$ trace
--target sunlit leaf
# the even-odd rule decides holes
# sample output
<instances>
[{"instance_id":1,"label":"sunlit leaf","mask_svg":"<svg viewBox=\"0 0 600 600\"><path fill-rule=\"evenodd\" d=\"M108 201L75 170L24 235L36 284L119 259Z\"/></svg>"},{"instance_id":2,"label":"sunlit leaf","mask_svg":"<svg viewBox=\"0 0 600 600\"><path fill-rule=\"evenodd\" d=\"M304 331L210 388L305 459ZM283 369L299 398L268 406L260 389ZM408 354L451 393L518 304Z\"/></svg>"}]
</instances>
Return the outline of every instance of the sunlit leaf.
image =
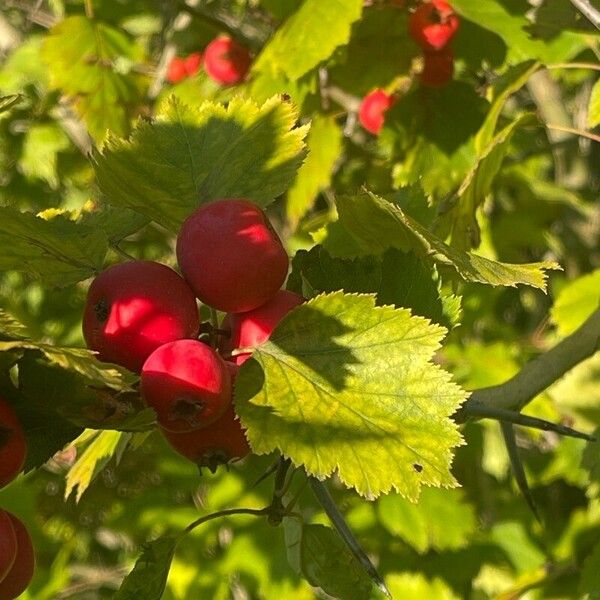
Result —
<instances>
[{"instance_id":1,"label":"sunlit leaf","mask_svg":"<svg viewBox=\"0 0 600 600\"><path fill-rule=\"evenodd\" d=\"M465 394L440 367L430 362L446 330L420 317L411 316L410 310L376 307L373 296L337 293L320 296L293 310L278 326L269 341L258 347L252 360L243 365L236 382L236 405L254 452L262 454L278 449L296 464L302 464L309 473L323 479L337 470L342 481L363 495L371 498L394 489L410 499L418 498L421 485L452 487L456 484L449 469L453 448L462 442L451 416L465 398Z\"/></svg>"}]
</instances>

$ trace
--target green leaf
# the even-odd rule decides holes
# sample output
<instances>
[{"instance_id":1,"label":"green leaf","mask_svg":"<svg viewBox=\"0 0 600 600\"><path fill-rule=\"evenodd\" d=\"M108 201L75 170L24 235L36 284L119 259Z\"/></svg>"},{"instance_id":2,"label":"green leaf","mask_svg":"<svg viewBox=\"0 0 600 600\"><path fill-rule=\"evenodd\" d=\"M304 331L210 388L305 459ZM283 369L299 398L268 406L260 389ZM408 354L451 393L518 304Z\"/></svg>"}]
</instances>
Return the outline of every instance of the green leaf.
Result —
<instances>
[{"instance_id":1,"label":"green leaf","mask_svg":"<svg viewBox=\"0 0 600 600\"><path fill-rule=\"evenodd\" d=\"M433 549L438 551L459 549L467 545L476 528L476 521L473 506L467 503L461 490L449 490L430 488L424 488L417 505L397 495L388 495L378 500L378 512L380 521L390 533L401 538L421 554Z\"/></svg>"},{"instance_id":2,"label":"green leaf","mask_svg":"<svg viewBox=\"0 0 600 600\"><path fill-rule=\"evenodd\" d=\"M0 88L4 93L17 94L23 91L29 84L33 83L42 88L46 86L48 76L46 67L43 62L39 59L43 43L45 39L43 35L35 34L27 37L20 42L2 65L0 69Z\"/></svg>"},{"instance_id":3,"label":"green leaf","mask_svg":"<svg viewBox=\"0 0 600 600\"><path fill-rule=\"evenodd\" d=\"M0 308L0 339L6 339L10 340L19 339L27 338L27 331L25 326L9 314Z\"/></svg>"},{"instance_id":4,"label":"green leaf","mask_svg":"<svg viewBox=\"0 0 600 600\"><path fill-rule=\"evenodd\" d=\"M474 254L453 249L407 215L398 207L372 193L368 192L355 197L338 197L337 204L341 224L349 231L360 245L365 253L382 253L390 246L405 251L413 248L425 257L441 266L451 267L465 281L482 283L495 286L514 286L522 284L546 290L546 270L561 268L553 261L545 261L540 263L512 264L498 262Z\"/></svg>"},{"instance_id":5,"label":"green leaf","mask_svg":"<svg viewBox=\"0 0 600 600\"><path fill-rule=\"evenodd\" d=\"M22 156L19 162L23 173L29 177L43 179L54 189L58 189L59 183L57 168L58 153L67 149L71 146L70 140L62 129L55 122L45 124L33 124L28 130L25 136Z\"/></svg>"},{"instance_id":6,"label":"green leaf","mask_svg":"<svg viewBox=\"0 0 600 600\"><path fill-rule=\"evenodd\" d=\"M302 161L306 127L293 127L298 116L293 106L274 98L259 107L249 100L233 99L227 107L207 101L194 110L172 98L153 122L140 121L129 139L109 137L101 154L97 155L95 167L100 187L112 205L129 208L152 219L172 231L177 231L183 220L200 204L220 198L244 197L264 206L286 190Z\"/></svg>"},{"instance_id":7,"label":"green leaf","mask_svg":"<svg viewBox=\"0 0 600 600\"><path fill-rule=\"evenodd\" d=\"M149 222L148 217L126 208L107 206L102 206L101 208L88 211L82 212L77 222L86 227L93 229L99 229L103 231L107 237L110 244L114 245L146 226Z\"/></svg>"},{"instance_id":8,"label":"green leaf","mask_svg":"<svg viewBox=\"0 0 600 600\"><path fill-rule=\"evenodd\" d=\"M475 144L478 155L482 155L487 147L492 143L498 121L507 99L513 94L524 86L533 73L539 69L539 63L532 61L526 61L510 68L498 78L491 89L493 95L493 99L483 125L477 134Z\"/></svg>"},{"instance_id":9,"label":"green leaf","mask_svg":"<svg viewBox=\"0 0 600 600\"><path fill-rule=\"evenodd\" d=\"M392 489L411 499L417 499L422 485L451 487L456 484L449 470L453 448L462 442L451 416L465 398L465 392L452 382L449 374L430 362L446 330L420 317L412 317L409 310L375 306L374 297L366 295L347 295L339 292L317 297L290 312L279 325L269 340L254 351L254 358L242 366L236 384L236 405L254 452L263 454L278 450L319 479L324 479L337 470L342 481L366 497L373 498Z\"/></svg>"},{"instance_id":10,"label":"green leaf","mask_svg":"<svg viewBox=\"0 0 600 600\"><path fill-rule=\"evenodd\" d=\"M313 205L318 193L330 184L334 166L341 152L342 146L342 129L336 122L335 117L317 115L312 121L311 128L307 138L308 155L305 161L299 169L296 179L288 191L286 208L288 216L292 221L296 221L303 217Z\"/></svg>"},{"instance_id":11,"label":"green leaf","mask_svg":"<svg viewBox=\"0 0 600 600\"><path fill-rule=\"evenodd\" d=\"M593 550L584 562L579 585L579 600L600 600L600 543L595 545Z\"/></svg>"},{"instance_id":12,"label":"green leaf","mask_svg":"<svg viewBox=\"0 0 600 600\"><path fill-rule=\"evenodd\" d=\"M393 598L401 600L458 600L458 596L455 595L450 587L442 580L438 578L428 581L421 573L392 573L385 578Z\"/></svg>"},{"instance_id":13,"label":"green leaf","mask_svg":"<svg viewBox=\"0 0 600 600\"><path fill-rule=\"evenodd\" d=\"M589 102L587 123L589 128L593 128L600 125L600 78L595 83L592 89L590 98Z\"/></svg>"},{"instance_id":14,"label":"green leaf","mask_svg":"<svg viewBox=\"0 0 600 600\"><path fill-rule=\"evenodd\" d=\"M156 539L144 545L142 552L133 569L125 578L119 589L113 597L113 600L138 600L142 598L146 600L160 600L163 596L172 561L178 540L176 537L167 536Z\"/></svg>"},{"instance_id":15,"label":"green leaf","mask_svg":"<svg viewBox=\"0 0 600 600\"><path fill-rule=\"evenodd\" d=\"M256 60L252 70L259 72L268 70L274 73L282 71L292 80L297 79L329 58L337 47L347 43L350 37L351 25L361 17L363 0L329 0L325 2L318 0L305 0L300 7L277 31Z\"/></svg>"},{"instance_id":16,"label":"green leaf","mask_svg":"<svg viewBox=\"0 0 600 600\"><path fill-rule=\"evenodd\" d=\"M3 249L0 259L0 270L10 270L23 271L33 278L40 280L49 285L66 286L91 277L101 269L107 249L107 241L103 232L79 226L60 215L48 220L37 217L30 213L21 213L10 207L0 207L0 245Z\"/></svg>"},{"instance_id":17,"label":"green leaf","mask_svg":"<svg viewBox=\"0 0 600 600\"><path fill-rule=\"evenodd\" d=\"M99 362L94 356L94 352L81 348L71 348L55 346L46 343L27 340L0 342L0 352L18 349L40 351L51 364L86 377L89 381L98 385L107 386L119 390L131 390L130 384L133 380L134 376L123 368Z\"/></svg>"},{"instance_id":18,"label":"green leaf","mask_svg":"<svg viewBox=\"0 0 600 600\"><path fill-rule=\"evenodd\" d=\"M413 314L429 318L435 322L450 327L458 322L460 315L460 299L455 296L442 296L440 290L440 281L435 268L422 261L413 253L406 253L391 248L380 258L372 256L364 256L351 259L334 258L321 246L317 245L309 251L301 250L297 252L292 261L292 271L288 280L287 288L305 296L314 296L320 293L337 291L371 293L377 293L377 305L393 305L397 307L410 308ZM310 294L305 293L307 288L311 290Z\"/></svg>"},{"instance_id":19,"label":"green leaf","mask_svg":"<svg viewBox=\"0 0 600 600\"><path fill-rule=\"evenodd\" d=\"M583 50L586 44L585 37L569 31L562 31L548 41L533 37L530 32L532 24L527 18L526 14L530 7L519 0L487 0L483 2L474 2L470 0L453 0L452 5L461 16L474 22L482 27L498 34L506 43L508 50L507 62L512 64L531 59L537 59L546 64L567 61Z\"/></svg>"},{"instance_id":20,"label":"green leaf","mask_svg":"<svg viewBox=\"0 0 600 600\"><path fill-rule=\"evenodd\" d=\"M511 141L514 133L517 129L535 122L535 115L526 113L513 121L498 133L481 153L474 165L458 190L458 200L449 216L452 222L452 246L460 250L466 250L480 245L480 232L476 217L476 212L490 193L494 179L500 170L503 161L509 150Z\"/></svg>"},{"instance_id":21,"label":"green leaf","mask_svg":"<svg viewBox=\"0 0 600 600\"><path fill-rule=\"evenodd\" d=\"M371 580L355 557L351 553L334 530L323 525L303 524L296 519L288 518L283 521L289 563L296 572L304 577L313 587L319 587L329 595L342 600L368 600L371 596L372 587Z\"/></svg>"},{"instance_id":22,"label":"green leaf","mask_svg":"<svg viewBox=\"0 0 600 600\"><path fill-rule=\"evenodd\" d=\"M131 434L114 431L103 431L98 433L72 466L66 476L66 484L64 498L67 499L76 488L76 502L78 503L83 494L95 478L115 454L119 458L131 438Z\"/></svg>"},{"instance_id":23,"label":"green leaf","mask_svg":"<svg viewBox=\"0 0 600 600\"><path fill-rule=\"evenodd\" d=\"M0 113L8 111L13 107L21 102L23 98L22 94L13 94L5 96L0 96Z\"/></svg>"},{"instance_id":24,"label":"green leaf","mask_svg":"<svg viewBox=\"0 0 600 600\"><path fill-rule=\"evenodd\" d=\"M600 305L600 268L570 282L561 290L550 312L552 322L556 325L561 336L567 336L576 330Z\"/></svg>"},{"instance_id":25,"label":"green leaf","mask_svg":"<svg viewBox=\"0 0 600 600\"><path fill-rule=\"evenodd\" d=\"M51 87L73 97L76 110L84 121L93 137L98 141L103 141L108 130L124 136L129 130L129 109L140 101L143 87L143 77L129 72L135 62L143 62L144 51L120 31L105 24L80 15L69 17L54 26L44 43L42 55L48 66Z\"/></svg>"}]
</instances>

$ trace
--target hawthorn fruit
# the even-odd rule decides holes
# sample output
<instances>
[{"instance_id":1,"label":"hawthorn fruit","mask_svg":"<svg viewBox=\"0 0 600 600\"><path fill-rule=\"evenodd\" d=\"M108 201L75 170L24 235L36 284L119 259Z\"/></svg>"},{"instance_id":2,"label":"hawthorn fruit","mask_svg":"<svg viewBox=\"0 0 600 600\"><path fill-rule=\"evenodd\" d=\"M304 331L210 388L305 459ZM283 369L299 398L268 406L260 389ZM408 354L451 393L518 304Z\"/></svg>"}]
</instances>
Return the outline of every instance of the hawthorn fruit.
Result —
<instances>
[{"instance_id":1,"label":"hawthorn fruit","mask_svg":"<svg viewBox=\"0 0 600 600\"><path fill-rule=\"evenodd\" d=\"M188 77L196 74L199 70L202 63L202 54L198 51L187 56L184 61L185 70Z\"/></svg>"},{"instance_id":2,"label":"hawthorn fruit","mask_svg":"<svg viewBox=\"0 0 600 600\"><path fill-rule=\"evenodd\" d=\"M153 352L144 363L141 375L141 394L146 404L156 410L158 423L162 428L174 432L185 432L205 427L218 420L225 412L231 403L232 395L231 375L223 359L209 346L197 340L177 340L163 345Z\"/></svg>"},{"instance_id":3,"label":"hawthorn fruit","mask_svg":"<svg viewBox=\"0 0 600 600\"><path fill-rule=\"evenodd\" d=\"M220 419L211 425L205 428L185 433L177 433L161 430L166 440L173 449L182 456L202 467L208 468L213 473L220 464L226 464L233 460L243 458L251 452L240 422L235 413L233 405L231 404Z\"/></svg>"},{"instance_id":4,"label":"hawthorn fruit","mask_svg":"<svg viewBox=\"0 0 600 600\"><path fill-rule=\"evenodd\" d=\"M33 546L29 533L23 523L15 516L5 511L11 522L16 538L17 551L12 567L6 575L0 582L0 600L12 600L22 594L28 586L33 576L35 567L35 558Z\"/></svg>"},{"instance_id":5,"label":"hawthorn fruit","mask_svg":"<svg viewBox=\"0 0 600 600\"><path fill-rule=\"evenodd\" d=\"M380 89L376 89L365 96L362 101L359 108L359 120L362 126L368 131L376 135L380 133L384 123L385 113L392 105L394 100L392 96Z\"/></svg>"},{"instance_id":6,"label":"hawthorn fruit","mask_svg":"<svg viewBox=\"0 0 600 600\"><path fill-rule=\"evenodd\" d=\"M454 11L450 4L444 0L431 0L420 5L410 17L409 22L409 31L411 36L415 41L419 45L426 51L436 51L445 47L455 34L459 26L459 18Z\"/></svg>"},{"instance_id":7,"label":"hawthorn fruit","mask_svg":"<svg viewBox=\"0 0 600 600\"><path fill-rule=\"evenodd\" d=\"M23 430L17 416L7 401L0 397L0 488L4 487L14 479L22 470L25 462L27 451L27 444Z\"/></svg>"},{"instance_id":8,"label":"hawthorn fruit","mask_svg":"<svg viewBox=\"0 0 600 600\"><path fill-rule=\"evenodd\" d=\"M192 291L180 275L165 265L151 261L135 260L111 266L97 276L89 288L83 318L83 334L89 348L98 352L98 360L119 364L138 373L147 358L157 348L165 343L184 338L195 338L199 333L199 317L196 301Z\"/></svg>"},{"instance_id":9,"label":"hawthorn fruit","mask_svg":"<svg viewBox=\"0 0 600 600\"><path fill-rule=\"evenodd\" d=\"M15 532L9 514L0 509L0 582L5 578L13 566L17 552L17 541Z\"/></svg>"},{"instance_id":10,"label":"hawthorn fruit","mask_svg":"<svg viewBox=\"0 0 600 600\"><path fill-rule=\"evenodd\" d=\"M170 62L167 69L166 75L166 79L171 83L177 83L185 79L188 75L186 60L180 57L173 57Z\"/></svg>"},{"instance_id":11,"label":"hawthorn fruit","mask_svg":"<svg viewBox=\"0 0 600 600\"><path fill-rule=\"evenodd\" d=\"M265 303L279 290L287 275L289 260L281 241L271 226L264 212L252 202L242 199L223 199L203 205L188 217L179 232L176 249L178 262L184 277L197 296L203 303L225 312L242 312L251 310Z\"/></svg>"},{"instance_id":12,"label":"hawthorn fruit","mask_svg":"<svg viewBox=\"0 0 600 600\"><path fill-rule=\"evenodd\" d=\"M205 49L204 60L204 66L207 73L213 80L222 85L234 85L240 83L246 76L251 63L251 57L248 49L234 40L228 37L223 36L215 39L209 43Z\"/></svg>"},{"instance_id":13,"label":"hawthorn fruit","mask_svg":"<svg viewBox=\"0 0 600 600\"><path fill-rule=\"evenodd\" d=\"M280 290L267 302L254 310L242 313L229 313L223 321L222 328L231 330L230 337L222 343L223 352L228 353L237 348L252 348L268 340L272 332L279 323L291 310L304 302L304 298L297 294L286 290ZM231 358L238 366L250 358L251 353L242 353Z\"/></svg>"},{"instance_id":14,"label":"hawthorn fruit","mask_svg":"<svg viewBox=\"0 0 600 600\"><path fill-rule=\"evenodd\" d=\"M438 52L425 52L423 56L423 69L420 75L421 84L425 86L434 88L443 87L452 80L454 69L454 57L451 48L445 48Z\"/></svg>"}]
</instances>

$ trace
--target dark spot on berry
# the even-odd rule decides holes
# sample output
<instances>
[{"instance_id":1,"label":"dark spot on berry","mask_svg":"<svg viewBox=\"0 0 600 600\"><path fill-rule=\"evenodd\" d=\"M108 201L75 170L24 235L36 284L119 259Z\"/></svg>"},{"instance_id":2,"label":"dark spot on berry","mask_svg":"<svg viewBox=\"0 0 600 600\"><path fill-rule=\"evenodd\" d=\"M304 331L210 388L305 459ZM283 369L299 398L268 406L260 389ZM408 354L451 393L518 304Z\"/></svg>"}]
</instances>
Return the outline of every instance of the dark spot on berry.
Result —
<instances>
[{"instance_id":1,"label":"dark spot on berry","mask_svg":"<svg viewBox=\"0 0 600 600\"><path fill-rule=\"evenodd\" d=\"M102 323L106 322L110 313L110 305L105 299L101 299L94 305L94 309L95 315L98 321Z\"/></svg>"}]
</instances>

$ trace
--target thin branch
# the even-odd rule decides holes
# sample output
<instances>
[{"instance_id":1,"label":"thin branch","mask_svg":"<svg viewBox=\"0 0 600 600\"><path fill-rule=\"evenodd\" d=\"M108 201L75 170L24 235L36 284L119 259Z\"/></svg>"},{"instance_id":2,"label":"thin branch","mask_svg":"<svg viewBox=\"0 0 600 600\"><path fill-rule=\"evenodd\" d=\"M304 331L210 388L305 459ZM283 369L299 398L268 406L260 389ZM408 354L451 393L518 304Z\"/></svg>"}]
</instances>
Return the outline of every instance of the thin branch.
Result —
<instances>
[{"instance_id":1,"label":"thin branch","mask_svg":"<svg viewBox=\"0 0 600 600\"><path fill-rule=\"evenodd\" d=\"M85 10L85 14L88 19L93 20L94 18L94 11L93 4L92 0L84 0Z\"/></svg>"},{"instance_id":2,"label":"thin branch","mask_svg":"<svg viewBox=\"0 0 600 600\"><path fill-rule=\"evenodd\" d=\"M600 11L593 6L592 5L589 0L571 0L571 3L593 24L596 28L600 30Z\"/></svg>"},{"instance_id":3,"label":"thin branch","mask_svg":"<svg viewBox=\"0 0 600 600\"><path fill-rule=\"evenodd\" d=\"M374 581L378 587L387 597L391 598L391 595L383 579L365 552L360 545L338 508L325 483L309 475L309 482L314 493L317 499L325 511L332 523L347 546L365 570Z\"/></svg>"},{"instance_id":4,"label":"thin branch","mask_svg":"<svg viewBox=\"0 0 600 600\"><path fill-rule=\"evenodd\" d=\"M264 516L269 514L269 506L261 509L239 508L226 509L209 514L194 521L183 530L180 535L184 535L190 532L197 527L211 520L227 516L240 515Z\"/></svg>"},{"instance_id":5,"label":"thin branch","mask_svg":"<svg viewBox=\"0 0 600 600\"><path fill-rule=\"evenodd\" d=\"M596 63L573 62L571 63L557 63L548 65L547 64L545 68L549 70L558 69L583 69L600 71L600 64Z\"/></svg>"},{"instance_id":6,"label":"thin branch","mask_svg":"<svg viewBox=\"0 0 600 600\"><path fill-rule=\"evenodd\" d=\"M471 417L478 418L488 418L510 423L525 427L533 428L545 431L551 431L561 435L581 439L592 442L597 440L593 436L576 430L569 427L551 422L544 419L522 414L514 411L490 406L485 406L478 404L469 404L465 409L463 415L467 418Z\"/></svg>"},{"instance_id":7,"label":"thin branch","mask_svg":"<svg viewBox=\"0 0 600 600\"><path fill-rule=\"evenodd\" d=\"M551 124L545 124L548 129L559 131L576 135L587 138L600 143L600 136L587 131L569 127L559 125Z\"/></svg>"},{"instance_id":8,"label":"thin branch","mask_svg":"<svg viewBox=\"0 0 600 600\"><path fill-rule=\"evenodd\" d=\"M528 363L512 378L503 384L479 389L473 392L459 413L470 410L471 405L491 406L496 408L519 411L536 396L555 382L568 371L595 353L600 347L600 309L598 309L572 334L564 339L553 348Z\"/></svg>"}]
</instances>

